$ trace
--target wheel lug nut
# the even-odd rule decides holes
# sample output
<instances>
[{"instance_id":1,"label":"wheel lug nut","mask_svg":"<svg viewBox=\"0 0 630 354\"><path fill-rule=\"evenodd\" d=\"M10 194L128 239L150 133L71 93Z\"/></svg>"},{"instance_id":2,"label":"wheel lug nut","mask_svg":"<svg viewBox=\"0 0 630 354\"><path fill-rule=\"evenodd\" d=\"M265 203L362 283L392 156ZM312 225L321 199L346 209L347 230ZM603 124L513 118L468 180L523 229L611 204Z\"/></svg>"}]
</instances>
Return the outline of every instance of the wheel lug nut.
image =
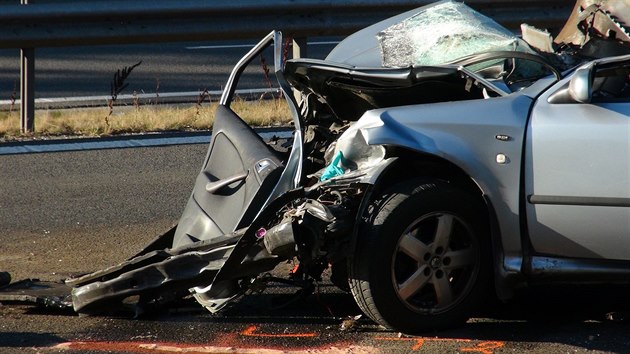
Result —
<instances>
[{"instance_id":1,"label":"wheel lug nut","mask_svg":"<svg viewBox=\"0 0 630 354\"><path fill-rule=\"evenodd\" d=\"M435 273L435 276L438 278L442 278L444 274L445 273L441 270L437 270Z\"/></svg>"},{"instance_id":2,"label":"wheel lug nut","mask_svg":"<svg viewBox=\"0 0 630 354\"><path fill-rule=\"evenodd\" d=\"M425 261L429 261L430 257L431 259L431 255L430 253L426 253L423 258Z\"/></svg>"},{"instance_id":3,"label":"wheel lug nut","mask_svg":"<svg viewBox=\"0 0 630 354\"><path fill-rule=\"evenodd\" d=\"M451 261L449 257L444 257L442 260L442 264L447 266L449 265Z\"/></svg>"},{"instance_id":4,"label":"wheel lug nut","mask_svg":"<svg viewBox=\"0 0 630 354\"><path fill-rule=\"evenodd\" d=\"M425 268L423 272L425 276L429 276L431 273L431 269L427 267L428 268Z\"/></svg>"}]
</instances>

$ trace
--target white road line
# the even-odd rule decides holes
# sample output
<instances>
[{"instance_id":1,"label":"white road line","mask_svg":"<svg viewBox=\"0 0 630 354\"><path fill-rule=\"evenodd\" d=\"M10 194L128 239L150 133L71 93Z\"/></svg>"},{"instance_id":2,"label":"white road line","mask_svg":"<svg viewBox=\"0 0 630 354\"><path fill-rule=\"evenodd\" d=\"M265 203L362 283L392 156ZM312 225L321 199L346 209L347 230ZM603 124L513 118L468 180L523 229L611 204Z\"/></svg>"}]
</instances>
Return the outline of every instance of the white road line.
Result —
<instances>
[{"instance_id":1,"label":"white road line","mask_svg":"<svg viewBox=\"0 0 630 354\"><path fill-rule=\"evenodd\" d=\"M204 46L200 46L184 47L189 50L210 49L223 49L246 48L251 48L255 45L253 44L242 44L238 45L222 45ZM339 41L323 41L319 42L307 42L307 45L335 45L339 43Z\"/></svg>"}]
</instances>

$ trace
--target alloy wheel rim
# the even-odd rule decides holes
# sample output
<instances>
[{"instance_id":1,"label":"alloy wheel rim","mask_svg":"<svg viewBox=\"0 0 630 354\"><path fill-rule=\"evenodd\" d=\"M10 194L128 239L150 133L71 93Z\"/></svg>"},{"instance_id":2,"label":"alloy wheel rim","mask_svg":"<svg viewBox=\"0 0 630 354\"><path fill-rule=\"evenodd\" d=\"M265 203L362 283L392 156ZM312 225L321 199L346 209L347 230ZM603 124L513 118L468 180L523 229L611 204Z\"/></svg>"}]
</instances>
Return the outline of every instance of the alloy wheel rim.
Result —
<instances>
[{"instance_id":1,"label":"alloy wheel rim","mask_svg":"<svg viewBox=\"0 0 630 354\"><path fill-rule=\"evenodd\" d=\"M405 306L413 311L425 314L434 314L446 312L461 302L471 290L477 277L480 266L480 248L471 228L466 222L454 214L446 212L437 212L422 216L407 227L397 242L391 266L392 280L396 294Z\"/></svg>"}]
</instances>

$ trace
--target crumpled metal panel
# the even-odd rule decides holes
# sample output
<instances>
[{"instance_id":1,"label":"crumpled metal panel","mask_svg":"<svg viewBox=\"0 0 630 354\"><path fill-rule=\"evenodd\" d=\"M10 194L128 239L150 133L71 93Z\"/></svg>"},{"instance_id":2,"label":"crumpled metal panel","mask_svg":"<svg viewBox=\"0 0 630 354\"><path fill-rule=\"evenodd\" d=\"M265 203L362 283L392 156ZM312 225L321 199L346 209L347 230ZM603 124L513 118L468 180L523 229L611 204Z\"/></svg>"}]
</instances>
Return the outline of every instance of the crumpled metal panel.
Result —
<instances>
[{"instance_id":1,"label":"crumpled metal panel","mask_svg":"<svg viewBox=\"0 0 630 354\"><path fill-rule=\"evenodd\" d=\"M0 287L0 303L16 303L31 304L49 309L68 310L72 308L72 303L70 293L71 288L62 283L46 281L41 281L37 279L26 279Z\"/></svg>"},{"instance_id":2,"label":"crumpled metal panel","mask_svg":"<svg viewBox=\"0 0 630 354\"><path fill-rule=\"evenodd\" d=\"M460 2L448 1L421 10L414 15L381 31L377 35L381 50L383 67L406 67L416 65L432 65L448 63L460 58L481 52L496 51L521 51L532 52L525 42L521 40L512 33L488 17L481 14Z\"/></svg>"},{"instance_id":3,"label":"crumpled metal panel","mask_svg":"<svg viewBox=\"0 0 630 354\"><path fill-rule=\"evenodd\" d=\"M584 46L594 35L603 39L609 39L621 42L630 42L630 34L628 30L630 22L630 0L578 0L575 5L571 15L560 32L555 39L555 43L560 44L572 44L578 46Z\"/></svg>"},{"instance_id":4,"label":"crumpled metal panel","mask_svg":"<svg viewBox=\"0 0 630 354\"><path fill-rule=\"evenodd\" d=\"M176 248L152 251L126 261L113 267L66 281L67 285L73 286L72 293L72 305L75 311L84 314L97 314L115 310L125 306L124 301L128 297L140 295L140 301L135 305L137 314L142 311L141 307L148 303L176 297L181 293L187 293L190 287L209 284L229 257L236 243L243 234L242 230L234 233Z\"/></svg>"}]
</instances>

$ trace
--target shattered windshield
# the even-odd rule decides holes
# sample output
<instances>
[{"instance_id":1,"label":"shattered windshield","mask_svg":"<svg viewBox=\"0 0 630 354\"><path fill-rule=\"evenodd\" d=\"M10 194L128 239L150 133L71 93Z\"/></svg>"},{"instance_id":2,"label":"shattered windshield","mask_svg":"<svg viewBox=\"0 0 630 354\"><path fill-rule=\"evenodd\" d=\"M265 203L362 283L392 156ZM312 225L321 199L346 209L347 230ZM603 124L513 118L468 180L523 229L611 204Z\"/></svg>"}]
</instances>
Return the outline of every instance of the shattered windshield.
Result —
<instances>
[{"instance_id":1,"label":"shattered windshield","mask_svg":"<svg viewBox=\"0 0 630 354\"><path fill-rule=\"evenodd\" d=\"M419 65L434 65L448 63L460 58L473 54L491 51L516 51L533 52L526 43L509 31L491 19L479 13L462 3L456 2L445 2L424 9L412 16L379 32L377 38L380 46L383 66L388 67L405 67Z\"/></svg>"}]
</instances>

